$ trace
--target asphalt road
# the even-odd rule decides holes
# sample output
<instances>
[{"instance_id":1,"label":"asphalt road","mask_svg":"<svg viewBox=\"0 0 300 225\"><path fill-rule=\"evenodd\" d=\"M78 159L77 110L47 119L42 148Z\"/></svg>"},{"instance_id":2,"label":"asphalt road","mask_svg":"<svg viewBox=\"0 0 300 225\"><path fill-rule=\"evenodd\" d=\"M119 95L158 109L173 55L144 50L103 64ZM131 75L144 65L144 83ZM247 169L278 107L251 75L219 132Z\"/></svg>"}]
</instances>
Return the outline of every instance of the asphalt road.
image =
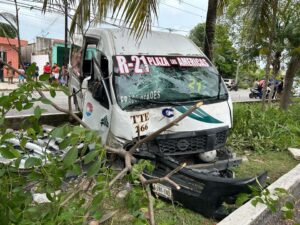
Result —
<instances>
[{"instance_id":1,"label":"asphalt road","mask_svg":"<svg viewBox=\"0 0 300 225\"><path fill-rule=\"evenodd\" d=\"M241 90L237 91L233 91L229 92L233 102L255 101L255 99L251 99L248 97L249 93L249 90ZM68 104L66 95L62 92L57 92L55 99L50 96L49 92L44 92L45 95L52 100L59 106L67 109L68 108ZM15 116L28 115L33 113L33 109L28 109L30 110L25 110L20 112L16 110L13 110L8 113L8 116ZM57 113L59 112L50 105L46 105L42 103L39 103L35 105L39 105L42 108L47 110L46 114L47 113ZM4 91L5 94L9 93L9 91ZM35 94L38 98L38 93L34 93Z\"/></svg>"}]
</instances>

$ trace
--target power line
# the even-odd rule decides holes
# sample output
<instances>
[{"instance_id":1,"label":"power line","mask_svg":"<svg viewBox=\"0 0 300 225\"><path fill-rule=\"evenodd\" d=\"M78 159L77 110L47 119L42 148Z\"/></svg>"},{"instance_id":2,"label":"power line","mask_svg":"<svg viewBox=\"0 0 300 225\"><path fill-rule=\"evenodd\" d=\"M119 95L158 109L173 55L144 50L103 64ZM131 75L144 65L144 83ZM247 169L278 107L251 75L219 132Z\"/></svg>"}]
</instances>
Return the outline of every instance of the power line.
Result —
<instances>
[{"instance_id":1,"label":"power line","mask_svg":"<svg viewBox=\"0 0 300 225\"><path fill-rule=\"evenodd\" d=\"M42 11L42 6L38 6L27 3L21 2L17 4L19 5L17 6L22 7L31 10L35 10ZM184 32L188 33L190 32L186 30L182 30L173 28L163 27L152 25L152 27L160 29L167 30L171 32ZM48 9L46 9L46 12L59 14L62 15L65 13L61 11L62 10L52 7L48 7ZM105 20L104 19L103 23L120 28L122 28L123 27L119 25L114 23L109 22ZM1 2L5 4L11 5L15 5L14 4L13 0L3 0L7 2L0 1ZM121 22L124 22L124 20L116 18L105 17L106 19L117 20ZM58 17L51 23L50 27L54 24L58 18ZM38 3L35 1L30 1L33 3ZM76 11L75 10L75 9L70 8L70 10ZM197 16L201 16L202 17L201 15L196 14ZM174 7L177 9L180 9L178 8ZM70 14L70 16L74 16L72 15ZM47 28L48 30L49 28L49 27ZM29 14L28 16L30 16Z\"/></svg>"},{"instance_id":2,"label":"power line","mask_svg":"<svg viewBox=\"0 0 300 225\"><path fill-rule=\"evenodd\" d=\"M194 8L199 9L204 12L206 12L208 11L202 8L192 4L184 1L182 0L178 3L180 4L181 3L189 6Z\"/></svg>"},{"instance_id":3,"label":"power line","mask_svg":"<svg viewBox=\"0 0 300 225\"><path fill-rule=\"evenodd\" d=\"M197 16L203 18L203 16L199 14L197 14L193 12L179 8L171 5L169 5L165 3L161 2L160 4L167 6L171 8L173 8L180 11L184 12L191 15Z\"/></svg>"}]
</instances>

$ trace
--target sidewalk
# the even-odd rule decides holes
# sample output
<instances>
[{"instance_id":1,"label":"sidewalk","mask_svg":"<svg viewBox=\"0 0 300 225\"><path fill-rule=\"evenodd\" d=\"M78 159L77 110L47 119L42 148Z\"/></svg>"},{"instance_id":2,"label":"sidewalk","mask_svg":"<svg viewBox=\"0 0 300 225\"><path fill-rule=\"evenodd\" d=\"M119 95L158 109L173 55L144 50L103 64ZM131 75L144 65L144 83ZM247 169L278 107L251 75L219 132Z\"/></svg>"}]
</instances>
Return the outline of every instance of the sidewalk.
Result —
<instances>
[{"instance_id":1,"label":"sidewalk","mask_svg":"<svg viewBox=\"0 0 300 225\"><path fill-rule=\"evenodd\" d=\"M18 88L19 81L17 80L19 79L14 78L13 82L14 82L13 84L9 84L7 80L7 78L5 78L5 82L3 83L4 82L0 82L0 91L5 91L14 90Z\"/></svg>"}]
</instances>

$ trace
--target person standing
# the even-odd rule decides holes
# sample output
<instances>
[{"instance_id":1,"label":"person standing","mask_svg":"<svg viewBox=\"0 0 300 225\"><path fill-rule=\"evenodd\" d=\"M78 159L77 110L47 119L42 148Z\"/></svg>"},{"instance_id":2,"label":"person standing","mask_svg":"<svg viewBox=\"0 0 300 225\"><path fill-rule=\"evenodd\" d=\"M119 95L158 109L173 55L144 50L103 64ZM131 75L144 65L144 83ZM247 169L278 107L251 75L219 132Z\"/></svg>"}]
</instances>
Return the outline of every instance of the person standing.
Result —
<instances>
[{"instance_id":1,"label":"person standing","mask_svg":"<svg viewBox=\"0 0 300 225\"><path fill-rule=\"evenodd\" d=\"M49 82L50 84L52 80L51 77L51 67L49 62L48 62L44 65L43 72L44 74L49 75Z\"/></svg>"},{"instance_id":2,"label":"person standing","mask_svg":"<svg viewBox=\"0 0 300 225\"><path fill-rule=\"evenodd\" d=\"M58 85L59 81L59 78L60 68L57 64L54 64L53 68L52 66L52 77L53 81L55 81Z\"/></svg>"},{"instance_id":3,"label":"person standing","mask_svg":"<svg viewBox=\"0 0 300 225\"><path fill-rule=\"evenodd\" d=\"M33 78L36 82L38 80L39 72L39 68L36 63L36 62L31 63L34 65L35 65L35 72L33 76Z\"/></svg>"},{"instance_id":4,"label":"person standing","mask_svg":"<svg viewBox=\"0 0 300 225\"><path fill-rule=\"evenodd\" d=\"M2 61L2 58L0 58L0 82L4 82L4 73L3 68L4 70L4 65Z\"/></svg>"},{"instance_id":5,"label":"person standing","mask_svg":"<svg viewBox=\"0 0 300 225\"><path fill-rule=\"evenodd\" d=\"M66 66L62 66L60 81L60 83L62 86L66 86L68 81L68 72L66 68Z\"/></svg>"},{"instance_id":6,"label":"person standing","mask_svg":"<svg viewBox=\"0 0 300 225\"><path fill-rule=\"evenodd\" d=\"M18 72L19 70L19 77L18 75L19 83L24 83L25 79L25 71L20 64L19 68Z\"/></svg>"},{"instance_id":7,"label":"person standing","mask_svg":"<svg viewBox=\"0 0 300 225\"><path fill-rule=\"evenodd\" d=\"M8 82L8 83L13 84L13 80L15 72L14 71L11 67L6 66L5 68L7 72ZM8 63L9 66L12 66L12 62L10 60Z\"/></svg>"}]
</instances>

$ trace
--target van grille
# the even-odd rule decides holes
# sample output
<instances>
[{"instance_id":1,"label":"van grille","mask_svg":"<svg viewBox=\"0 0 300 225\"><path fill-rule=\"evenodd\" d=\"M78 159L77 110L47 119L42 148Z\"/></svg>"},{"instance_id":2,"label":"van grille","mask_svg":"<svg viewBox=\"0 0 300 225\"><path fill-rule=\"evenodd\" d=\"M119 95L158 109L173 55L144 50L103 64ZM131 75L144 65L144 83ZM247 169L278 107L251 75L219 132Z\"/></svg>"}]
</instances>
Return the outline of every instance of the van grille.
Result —
<instances>
[{"instance_id":1,"label":"van grille","mask_svg":"<svg viewBox=\"0 0 300 225\"><path fill-rule=\"evenodd\" d=\"M216 133L215 134L215 138L214 136L213 141L215 143L210 143L210 147L208 146L209 138L207 134L203 134L198 136L172 139L160 139L156 140L159 148L159 151L167 155L175 155L191 153L198 153L223 147L225 144L227 136L227 130ZM211 149L208 148L213 148Z\"/></svg>"}]
</instances>

